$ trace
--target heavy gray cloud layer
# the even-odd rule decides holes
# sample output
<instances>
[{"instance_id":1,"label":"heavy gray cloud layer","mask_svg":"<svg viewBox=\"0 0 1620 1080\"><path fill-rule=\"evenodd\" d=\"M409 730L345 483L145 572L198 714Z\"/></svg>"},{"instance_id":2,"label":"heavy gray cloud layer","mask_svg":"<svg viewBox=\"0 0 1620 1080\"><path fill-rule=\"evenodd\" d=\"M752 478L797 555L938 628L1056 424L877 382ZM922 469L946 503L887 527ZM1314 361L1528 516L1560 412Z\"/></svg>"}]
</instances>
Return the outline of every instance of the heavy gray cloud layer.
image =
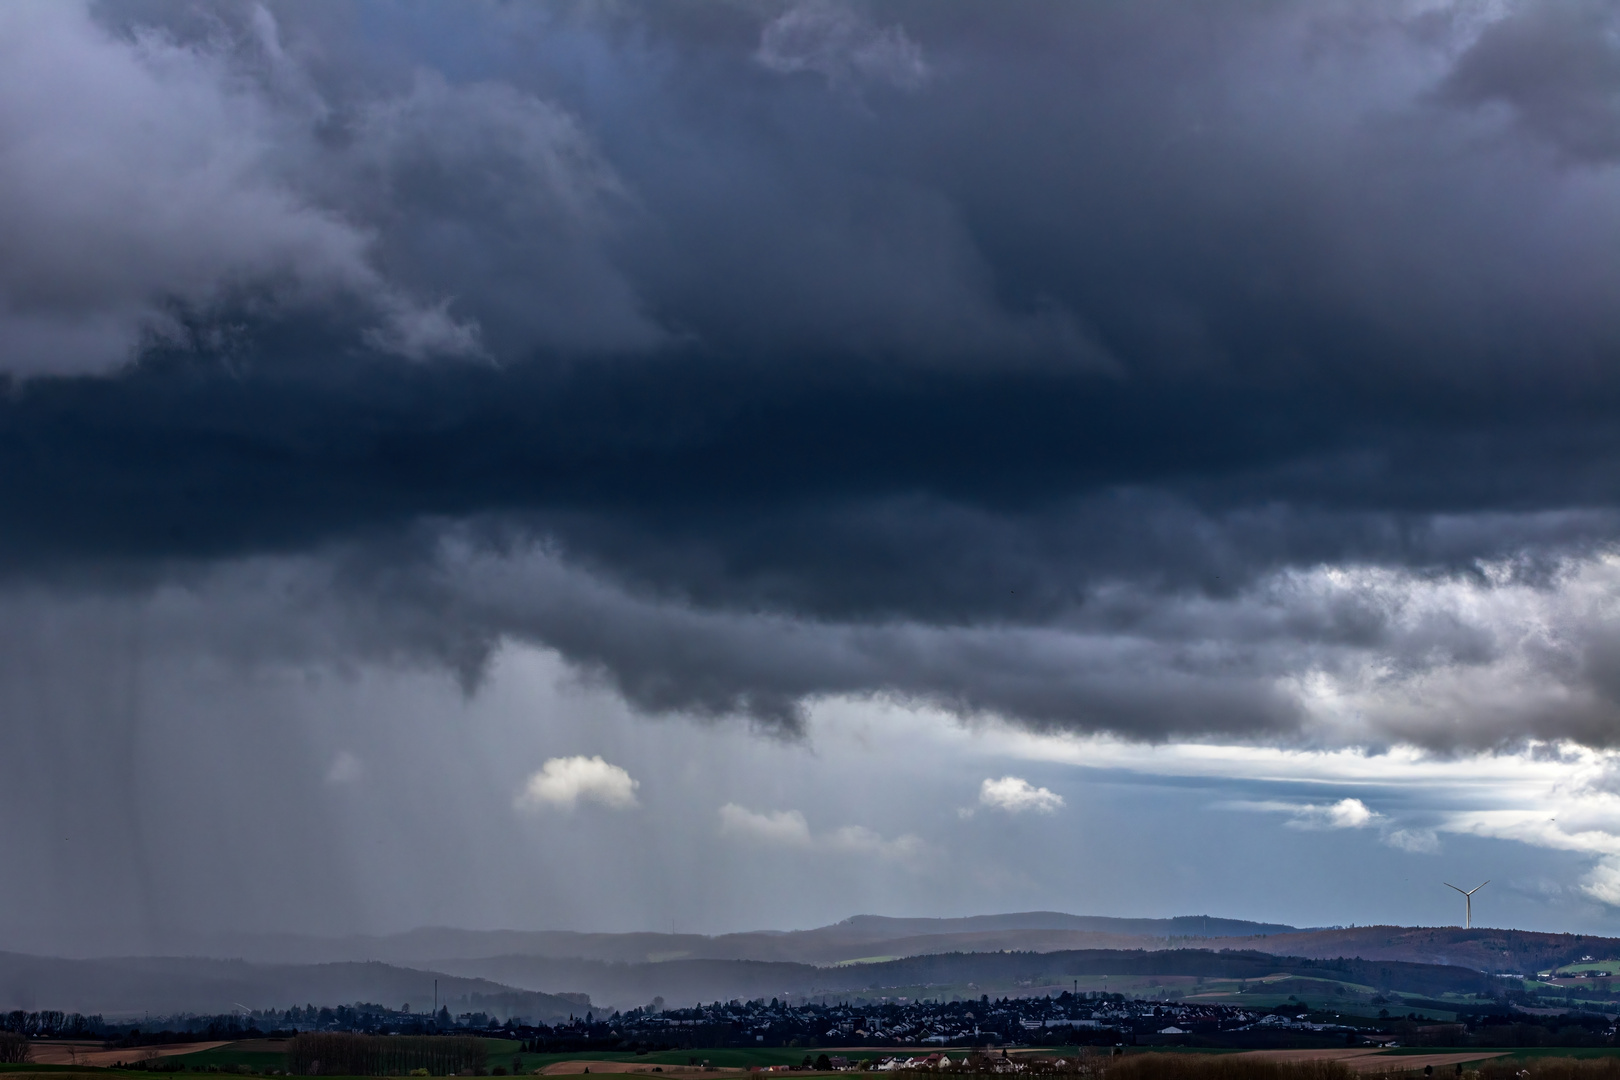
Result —
<instances>
[{"instance_id":1,"label":"heavy gray cloud layer","mask_svg":"<svg viewBox=\"0 0 1620 1080\"><path fill-rule=\"evenodd\" d=\"M830 350L881 360L1068 363L1119 373L1215 368L1277 380L1306 367L1352 383L1372 375L1513 378L1531 357L1577 372L1614 339L1616 197L1603 169L1615 61L1603 7L1516 5L1497 18L1446 4L1304 5L1215 13L1167 3L1101 10L1012 4L992 13L958 5L859 5L818 1L787 5L474 7L455 20L373 4L322 12L296 6L118 6L93 19L72 5L22 5L12 12L7 182L16 247L7 299L16 335L37 324L87 336L76 349L8 349L11 370L70 370L128 362L139 331L161 332L182 315L215 326L308 316L309 306L348 300L371 311L332 313L379 347L415 356L486 349L503 360L589 349L655 349L673 339L778 356Z\"/></svg>"},{"instance_id":2,"label":"heavy gray cloud layer","mask_svg":"<svg viewBox=\"0 0 1620 1080\"><path fill-rule=\"evenodd\" d=\"M792 731L809 701L873 694L1049 727L1160 739L1206 736L1466 748L1562 737L1609 746L1616 728L1607 570L1615 523L1620 188L1606 136L1620 51L1602 5L1309 4L1215 11L1199 7L807 3L471 6L449 12L387 5L20 5L8 11L0 105L0 193L9 245L0 270L0 366L23 379L0 409L7 580L126 595L285 560L321 597L304 616L258 603L239 582L183 651L219 640L270 657L287 641L328 641L322 657L448 666L469 686L503 639L550 647L648 712L741 716Z\"/></svg>"}]
</instances>

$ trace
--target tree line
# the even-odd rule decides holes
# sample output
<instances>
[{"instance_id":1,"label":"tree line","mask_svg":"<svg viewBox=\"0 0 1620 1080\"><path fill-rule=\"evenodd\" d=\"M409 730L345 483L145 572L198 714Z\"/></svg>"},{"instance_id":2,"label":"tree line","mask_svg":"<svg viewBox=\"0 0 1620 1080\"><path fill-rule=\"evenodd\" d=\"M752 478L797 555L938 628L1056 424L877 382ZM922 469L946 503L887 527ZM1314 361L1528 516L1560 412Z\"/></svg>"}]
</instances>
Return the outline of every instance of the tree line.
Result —
<instances>
[{"instance_id":1,"label":"tree line","mask_svg":"<svg viewBox=\"0 0 1620 1080\"><path fill-rule=\"evenodd\" d=\"M106 1029L100 1015L87 1017L80 1014L49 1010L39 1011L14 1010L0 1015L0 1031L31 1037L87 1037L99 1034Z\"/></svg>"}]
</instances>

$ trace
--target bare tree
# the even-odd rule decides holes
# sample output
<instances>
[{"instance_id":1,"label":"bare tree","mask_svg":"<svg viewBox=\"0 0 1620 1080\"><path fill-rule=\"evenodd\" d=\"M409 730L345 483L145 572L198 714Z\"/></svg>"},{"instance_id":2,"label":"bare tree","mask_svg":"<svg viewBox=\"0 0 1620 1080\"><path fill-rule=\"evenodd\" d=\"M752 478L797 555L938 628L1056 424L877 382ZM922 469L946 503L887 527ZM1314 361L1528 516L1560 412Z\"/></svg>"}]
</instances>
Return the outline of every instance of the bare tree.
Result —
<instances>
[{"instance_id":1,"label":"bare tree","mask_svg":"<svg viewBox=\"0 0 1620 1080\"><path fill-rule=\"evenodd\" d=\"M0 1063L7 1064L21 1064L30 1060L31 1050L29 1040L25 1035L14 1032L0 1032Z\"/></svg>"}]
</instances>

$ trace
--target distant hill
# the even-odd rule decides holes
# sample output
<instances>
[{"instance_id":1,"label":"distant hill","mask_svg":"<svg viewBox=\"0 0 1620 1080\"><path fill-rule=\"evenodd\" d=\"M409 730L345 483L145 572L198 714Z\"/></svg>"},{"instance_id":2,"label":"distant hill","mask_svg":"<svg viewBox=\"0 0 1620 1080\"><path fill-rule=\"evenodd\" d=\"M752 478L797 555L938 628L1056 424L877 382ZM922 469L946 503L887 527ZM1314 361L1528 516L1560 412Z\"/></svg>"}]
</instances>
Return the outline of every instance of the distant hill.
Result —
<instances>
[{"instance_id":1,"label":"distant hill","mask_svg":"<svg viewBox=\"0 0 1620 1080\"><path fill-rule=\"evenodd\" d=\"M229 1013L241 1005L251 1008L283 1008L311 1003L329 1005L371 1002L397 1009L409 1002L418 1013L431 1011L437 978L439 999L454 1011L484 1011L504 1018L517 1017L550 1021L591 1007L585 995L534 992L475 977L460 977L375 963L340 963L316 965L264 965L232 960L169 958L61 959L0 952L0 1011L50 1009L118 1018L146 1013Z\"/></svg>"},{"instance_id":2,"label":"distant hill","mask_svg":"<svg viewBox=\"0 0 1620 1080\"><path fill-rule=\"evenodd\" d=\"M1597 959L1620 959L1620 939L1587 935L1557 934L1486 928L1373 926L1303 931L1244 941L1243 946L1276 953L1322 958L1342 956L1457 965L1484 971L1529 974L1590 955Z\"/></svg>"},{"instance_id":3,"label":"distant hill","mask_svg":"<svg viewBox=\"0 0 1620 1080\"><path fill-rule=\"evenodd\" d=\"M1297 927L1207 916L1182 916L1165 919L1083 916L1054 912L1031 912L951 918L898 918L863 914L817 930L800 932L805 935L842 936L849 940L893 938L1007 931L1076 931L1122 935L1162 937L1216 937L1261 936L1298 931Z\"/></svg>"},{"instance_id":4,"label":"distant hill","mask_svg":"<svg viewBox=\"0 0 1620 1080\"><path fill-rule=\"evenodd\" d=\"M700 1001L829 995L918 993L920 988L937 987L964 994L971 985L991 994L1041 993L1066 986L1070 979L1109 975L1198 976L1229 979L1260 979L1280 973L1332 979L1415 994L1490 993L1491 977L1471 968L1384 960L1318 959L1248 950L1169 949L1161 950L1081 950L1039 953L948 953L829 968L797 963L706 959L627 964L590 960L511 956L446 962L445 970L539 990L568 986L588 991L593 1001L623 1009L662 997L671 1005L689 1006Z\"/></svg>"},{"instance_id":5,"label":"distant hill","mask_svg":"<svg viewBox=\"0 0 1620 1080\"><path fill-rule=\"evenodd\" d=\"M1583 957L1620 960L1620 939L1481 928L1364 927L1312 929L1200 916L1165 919L1124 919L1049 912L1028 912L949 919L858 916L812 930L718 935L423 929L387 936L337 939L268 935L195 941L185 951L213 955L208 959L139 958L59 960L0 953L0 1008L44 1008L107 1013L228 1010L238 1003L256 1006L372 1001L393 1007L431 1003L432 978L441 978L441 998L498 1015L551 1019L591 1006L632 1007L662 997L672 1005L719 999L817 995L933 985L1018 994L1087 974L1199 975L1246 979L1313 965L1358 973L1342 980L1419 994L1481 986L1482 973L1533 973Z\"/></svg>"},{"instance_id":6,"label":"distant hill","mask_svg":"<svg viewBox=\"0 0 1620 1080\"><path fill-rule=\"evenodd\" d=\"M427 928L387 936L328 939L291 935L232 936L177 943L176 952L264 961L327 962L341 960L379 960L394 964L433 965L442 960L514 956L590 959L624 963L660 962L681 959L750 960L829 964L876 955L901 956L954 951L1050 951L1081 948L1164 947L1167 943L1206 938L1258 937L1297 932L1296 927L1206 916L1187 916L1165 919L1127 919L1042 911L957 918L898 918L864 915L810 930L748 932L719 935L545 931L479 931Z\"/></svg>"}]
</instances>

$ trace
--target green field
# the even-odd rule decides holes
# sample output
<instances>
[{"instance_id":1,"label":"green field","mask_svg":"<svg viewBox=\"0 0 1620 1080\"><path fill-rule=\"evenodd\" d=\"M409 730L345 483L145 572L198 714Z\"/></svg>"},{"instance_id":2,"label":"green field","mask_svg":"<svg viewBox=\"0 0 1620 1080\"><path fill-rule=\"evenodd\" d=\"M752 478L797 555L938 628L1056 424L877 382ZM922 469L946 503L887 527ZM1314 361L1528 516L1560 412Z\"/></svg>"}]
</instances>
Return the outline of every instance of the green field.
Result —
<instances>
[{"instance_id":1,"label":"green field","mask_svg":"<svg viewBox=\"0 0 1620 1080\"><path fill-rule=\"evenodd\" d=\"M606 1069L592 1072L592 1078L623 1078L627 1080L650 1080L645 1074L611 1072L612 1062L619 1060L657 1060L661 1058L680 1058L670 1064L686 1064L686 1056L696 1056L720 1067L751 1063L766 1064L776 1063L757 1056L749 1057L750 1052L726 1049L710 1049L658 1055L592 1054L572 1055L571 1060L601 1060ZM1461 1048L1430 1047L1393 1050L1381 1055L1397 1059L1404 1056L1444 1053L1461 1053L1485 1055L1501 1054L1503 1063L1523 1061L1527 1064L1537 1058L1558 1057L1584 1059L1620 1056L1620 1048L1546 1048L1497 1050L1473 1047ZM104 1070L70 1066L24 1065L0 1066L0 1072L20 1075L47 1074L67 1080L62 1074L76 1074L89 1080L107 1080L114 1077L131 1080L154 1080L161 1075L138 1070ZM1187 1055L1230 1055L1241 1051L1221 1049L1130 1047L1124 1051L1129 1055L1149 1053ZM1053 1047L1038 1052L1062 1054L1066 1049ZM330 1080L371 1080L375 1078L339 1077ZM805 1073L806 1079L837 1074ZM737 1061L729 1060L728 1055L740 1055Z\"/></svg>"},{"instance_id":2,"label":"green field","mask_svg":"<svg viewBox=\"0 0 1620 1080\"><path fill-rule=\"evenodd\" d=\"M1510 1060L1527 1060L1549 1057L1591 1059L1610 1057L1620 1058L1620 1047L1455 1047L1433 1046L1429 1047L1403 1047L1386 1050L1372 1056L1385 1057L1421 1056L1440 1054L1461 1054L1498 1055ZM1136 1046L1124 1048L1127 1055L1145 1053L1212 1054L1236 1054L1248 1052L1240 1049L1189 1047Z\"/></svg>"},{"instance_id":3,"label":"green field","mask_svg":"<svg viewBox=\"0 0 1620 1080\"><path fill-rule=\"evenodd\" d=\"M1372 986L1322 977L1280 973L1262 978L1245 980L1186 976L1083 976L1053 990L1078 989L1083 992L1105 991L1141 999L1229 1005L1263 1011L1291 1003L1316 1011L1373 1019L1384 1008L1394 1017L1415 1011L1435 1020L1448 1022L1456 1019L1456 1011L1405 1005L1399 993L1388 992L1388 1002L1373 1002L1380 993ZM1423 999L1465 1008L1479 1000L1465 994L1425 995Z\"/></svg>"},{"instance_id":4,"label":"green field","mask_svg":"<svg viewBox=\"0 0 1620 1080\"><path fill-rule=\"evenodd\" d=\"M807 1055L813 1059L823 1053L832 1052L825 1048L785 1047L761 1047L756 1049L733 1047L729 1048L685 1049L643 1053L578 1051L580 1052L521 1055L526 1071L561 1061L584 1060L600 1060L606 1062L636 1062L660 1065L686 1065L694 1059L719 1067L738 1067L800 1064ZM852 1060L882 1056L894 1052L877 1049L862 1049L843 1053ZM914 1049L910 1053L923 1053L929 1051ZM499 1063L492 1055L491 1064Z\"/></svg>"},{"instance_id":5,"label":"green field","mask_svg":"<svg viewBox=\"0 0 1620 1080\"><path fill-rule=\"evenodd\" d=\"M155 1073L139 1070L96 1069L79 1066L58 1066L34 1064L0 1065L0 1074L14 1074L20 1077L47 1074L60 1077L73 1076L84 1077L88 1080L108 1080L112 1078L128 1078L132 1080L155 1080L167 1076L183 1077L191 1074L181 1073L173 1074ZM649 1080L645 1074L604 1071L591 1073L592 1077L626 1077L632 1080ZM332 1077L325 1080L379 1080L374 1077ZM820 1075L832 1076L837 1074L802 1073L795 1076L810 1077Z\"/></svg>"},{"instance_id":6,"label":"green field","mask_svg":"<svg viewBox=\"0 0 1620 1080\"><path fill-rule=\"evenodd\" d=\"M159 1059L164 1062L178 1062L188 1069L195 1067L229 1069L245 1066L257 1071L285 1068L285 1055L281 1052L257 1050L237 1050L228 1045L216 1049Z\"/></svg>"},{"instance_id":7,"label":"green field","mask_svg":"<svg viewBox=\"0 0 1620 1080\"><path fill-rule=\"evenodd\" d=\"M739 1067L800 1064L808 1054L812 1059L829 1048L785 1047L681 1049L645 1053L581 1051L568 1053L522 1053L520 1041L487 1039L489 1068L500 1066L511 1072L518 1061L524 1073L561 1061L580 1060L668 1065L686 1065L695 1060L719 1067ZM243 1067L260 1072L286 1067L283 1053L256 1049L237 1049L234 1044L214 1049L156 1059L158 1063L180 1065L183 1071L172 1073L31 1063L0 1066L0 1073L73 1073L100 1076L135 1076L150 1080L166 1075L183 1076L195 1069L216 1068L225 1073ZM875 1057L892 1052L876 1048L849 1051L844 1054L853 1060ZM913 1048L912 1053L923 1053L929 1050ZM140 1053L139 1048L133 1048L130 1055Z\"/></svg>"},{"instance_id":8,"label":"green field","mask_svg":"<svg viewBox=\"0 0 1620 1080\"><path fill-rule=\"evenodd\" d=\"M1561 1057L1585 1059L1620 1056L1620 1048L1586 1047L1545 1047L1541 1048L1513 1048L1507 1050L1508 1056L1515 1059L1527 1059L1543 1057Z\"/></svg>"},{"instance_id":9,"label":"green field","mask_svg":"<svg viewBox=\"0 0 1620 1080\"><path fill-rule=\"evenodd\" d=\"M22 1076L45 1074L62 1077L75 1076L105 1080L112 1078L129 1078L133 1080L159 1080L164 1076L183 1077L193 1074L152 1072L136 1070L90 1068L82 1066L50 1065L25 1063L17 1065L0 1065L0 1073ZM602 1061L609 1069L593 1072L591 1077L627 1077L633 1080L649 1080L645 1073L615 1073L611 1071L612 1060L634 1059L639 1061L656 1060L656 1055L587 1055L564 1056L562 1060ZM797 1064L803 1057L802 1052L789 1061L773 1061L755 1057L747 1061L724 1061L724 1055L740 1052L721 1049L696 1051L700 1061L706 1059L718 1067L738 1067L750 1064ZM377 1080L377 1078L347 1077L334 1077L329 1080ZM836 1074L820 1074L811 1072L794 1075L806 1077L840 1075ZM686 1064L686 1056L681 1056L679 1062L671 1060L671 1064Z\"/></svg>"},{"instance_id":10,"label":"green field","mask_svg":"<svg viewBox=\"0 0 1620 1080\"><path fill-rule=\"evenodd\" d=\"M1554 974L1576 973L1588 971L1608 971L1613 973L1620 974L1620 960L1603 960L1582 962L1564 965L1554 970Z\"/></svg>"},{"instance_id":11,"label":"green field","mask_svg":"<svg viewBox=\"0 0 1620 1080\"><path fill-rule=\"evenodd\" d=\"M659 1065L686 1065L695 1059L719 1067L736 1067L799 1064L807 1054L812 1058L826 1051L822 1048L784 1047L683 1049L643 1053L612 1051L582 1051L563 1053L522 1053L520 1041L512 1040L486 1039L489 1068L503 1067L512 1072L517 1061L525 1073L561 1061L578 1060L635 1062ZM227 1046L161 1060L177 1062L189 1069L195 1066L229 1068L244 1066L260 1071L284 1067L284 1057L281 1053L253 1050L240 1050ZM28 1071L52 1070L84 1071L70 1066L15 1066L10 1068ZM863 1050L845 1055L854 1058L879 1057L879 1050Z\"/></svg>"},{"instance_id":12,"label":"green field","mask_svg":"<svg viewBox=\"0 0 1620 1080\"><path fill-rule=\"evenodd\" d=\"M564 1060L602 1061L605 1069L591 1076L634 1076L638 1080L649 1080L644 1074L625 1074L610 1071L615 1062L685 1066L695 1060L723 1068L799 1064L808 1053L812 1058L830 1048L705 1048L644 1053L579 1051L574 1053L520 1054L521 1043L509 1040L488 1040L490 1051L489 1066L503 1065L510 1070L515 1056L521 1058L524 1073ZM28 1064L0 1066L0 1073L25 1074L75 1074L88 1077L125 1077L154 1080L165 1075L187 1076L193 1066L216 1066L223 1070L243 1066L262 1071L283 1067L282 1055L262 1050L235 1050L228 1046L171 1059L186 1067L185 1073L167 1074L139 1070L91 1069L81 1066ZM1584 1059L1620 1057L1620 1048L1588 1047L1564 1047L1508 1048L1434 1046L1396 1048L1379 1055L1395 1058L1442 1053L1504 1055L1507 1059L1527 1061L1549 1057ZM1224 1055L1243 1052L1237 1049L1176 1046L1134 1046L1124 1049L1127 1054L1155 1053ZM1078 1047L1052 1046L1014 1050L1017 1057L1032 1054L1067 1056L1080 1052ZM878 1048L844 1052L851 1059L875 1057L898 1051ZM956 1053L962 1048L947 1048L947 1053ZM925 1053L921 1047L908 1052Z\"/></svg>"},{"instance_id":13,"label":"green field","mask_svg":"<svg viewBox=\"0 0 1620 1080\"><path fill-rule=\"evenodd\" d=\"M82 1073L86 1072L86 1067L69 1065L57 1065L24 1063L22 1064L0 1064L0 1072L13 1073L38 1073L55 1072ZM111 1070L94 1070L98 1076Z\"/></svg>"}]
</instances>

